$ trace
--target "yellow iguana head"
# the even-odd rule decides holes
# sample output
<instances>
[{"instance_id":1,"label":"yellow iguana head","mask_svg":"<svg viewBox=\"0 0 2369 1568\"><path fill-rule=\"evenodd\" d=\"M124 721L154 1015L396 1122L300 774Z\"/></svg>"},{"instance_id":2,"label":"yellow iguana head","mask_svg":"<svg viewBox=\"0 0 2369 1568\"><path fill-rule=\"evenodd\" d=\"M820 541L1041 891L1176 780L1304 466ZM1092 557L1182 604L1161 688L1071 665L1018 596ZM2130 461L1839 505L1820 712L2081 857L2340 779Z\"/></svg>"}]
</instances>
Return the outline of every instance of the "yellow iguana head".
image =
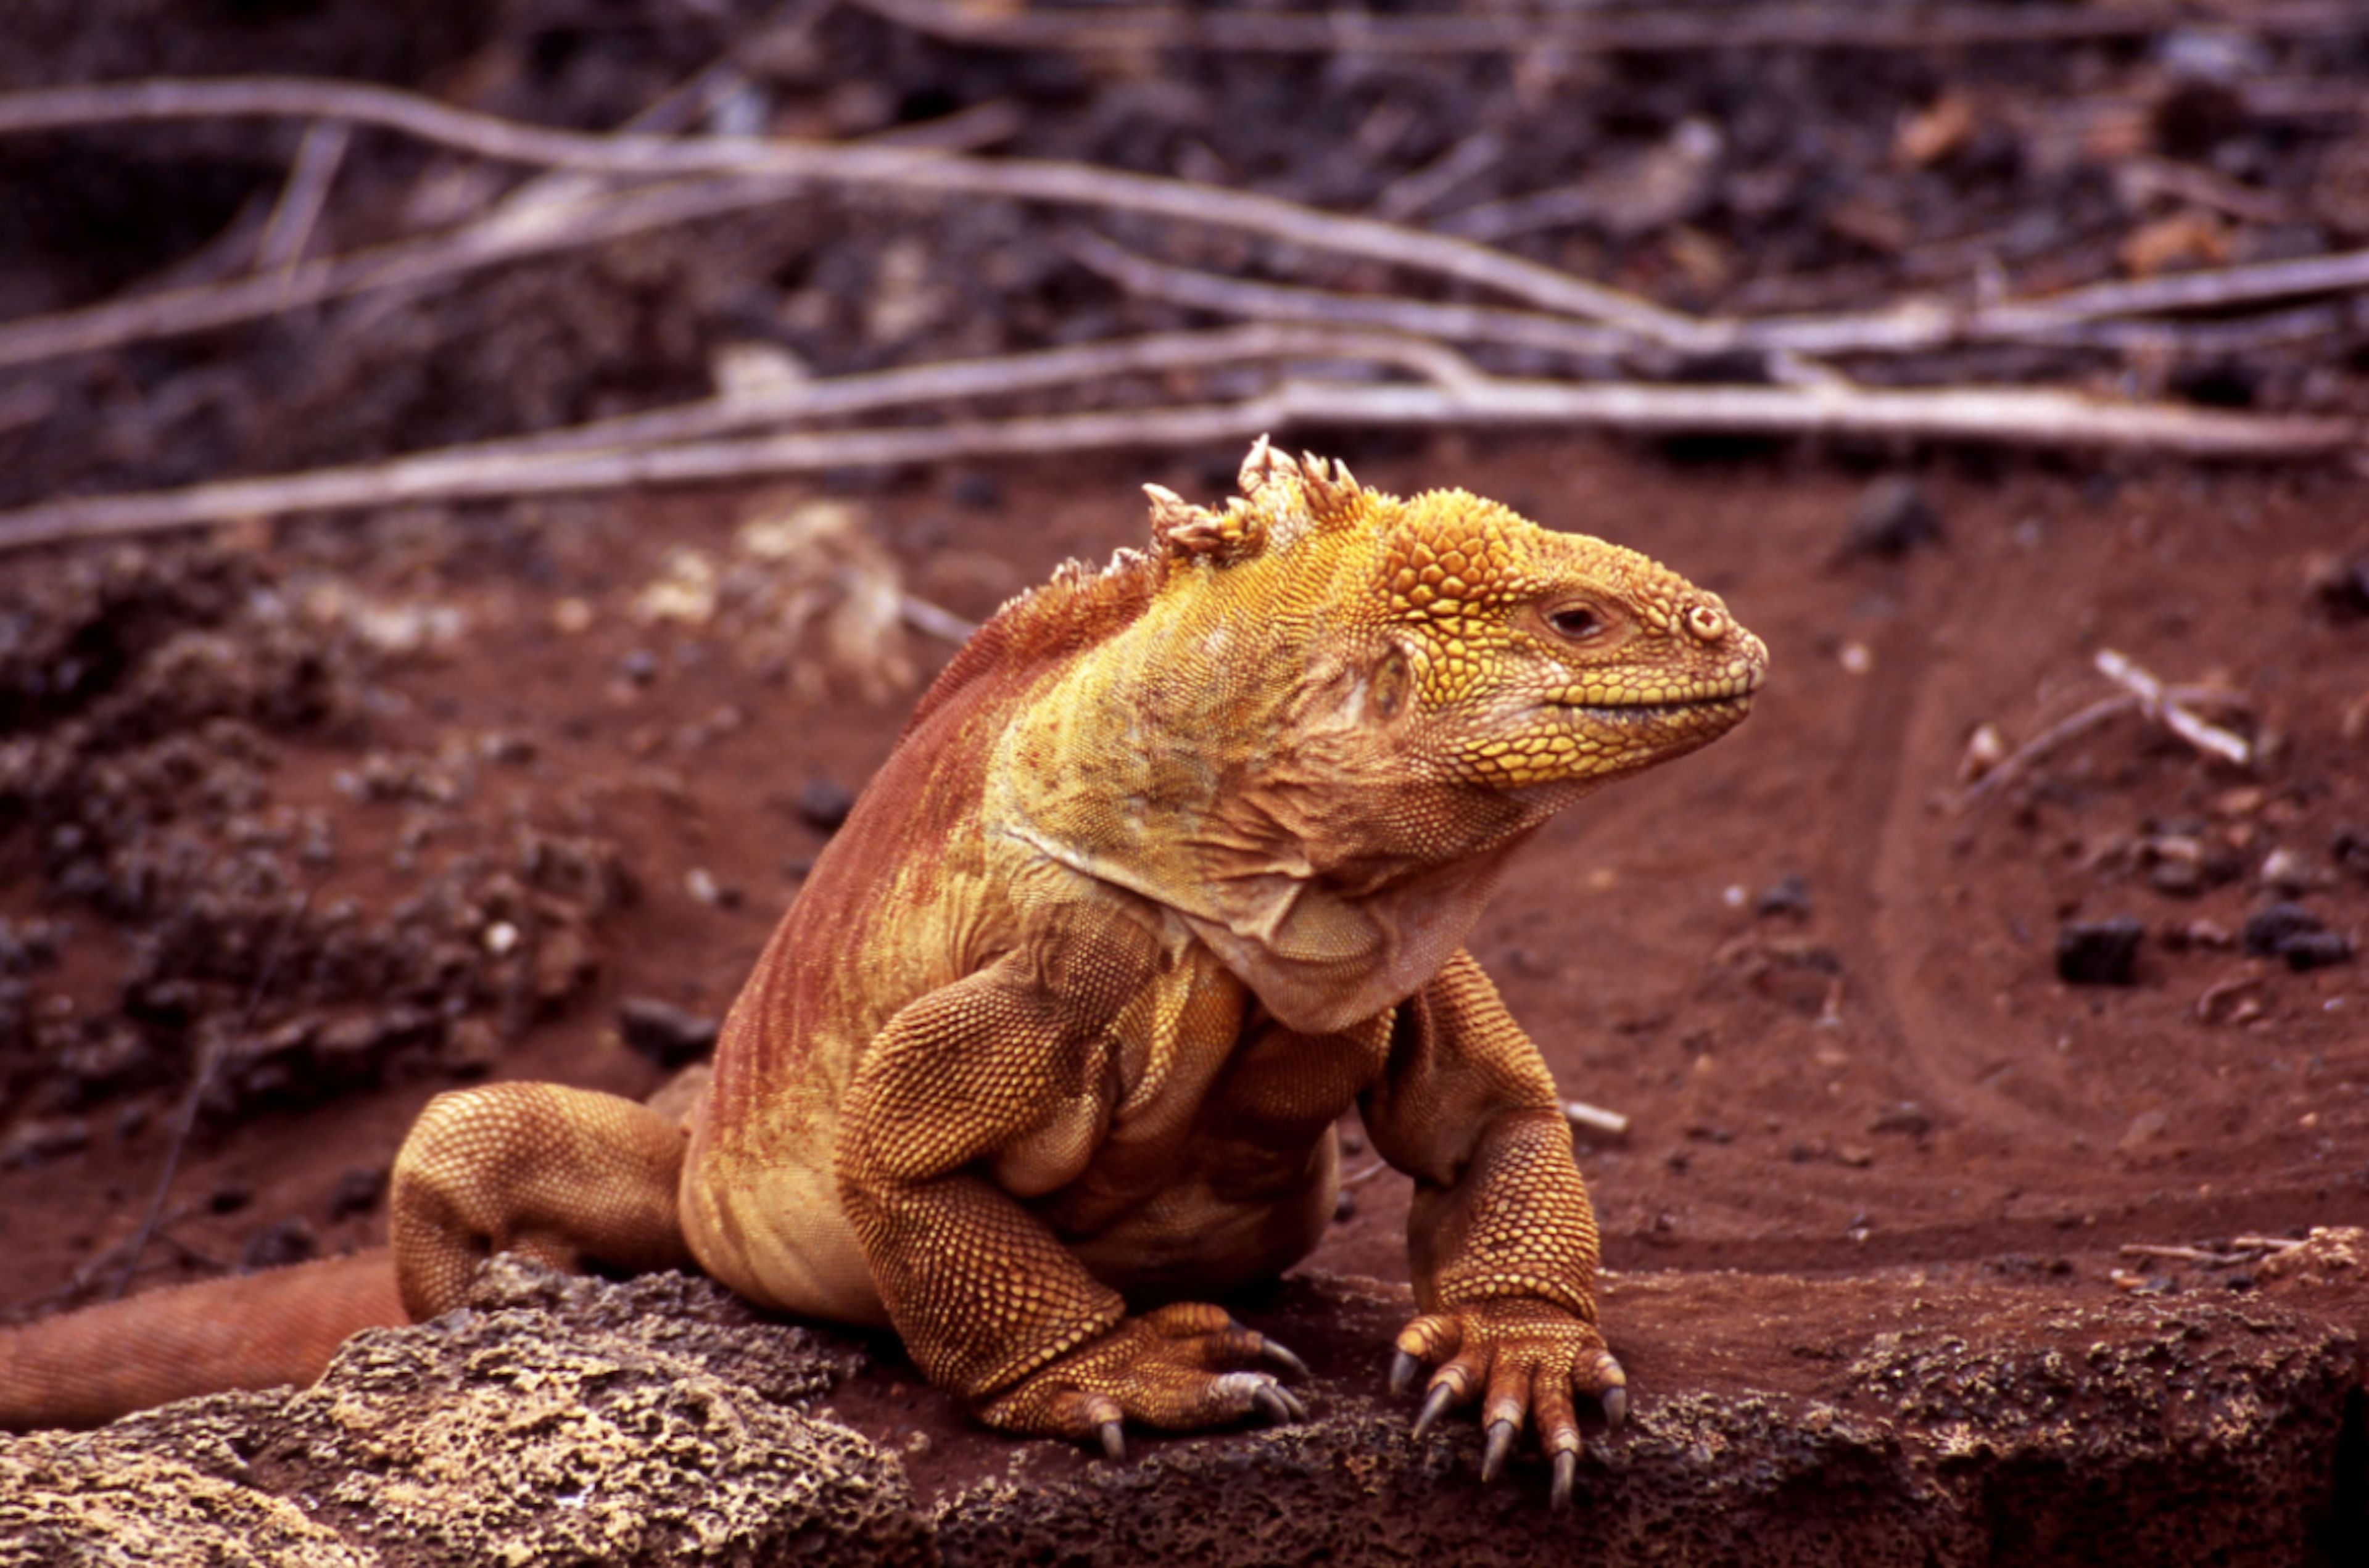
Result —
<instances>
[{"instance_id":1,"label":"yellow iguana head","mask_svg":"<svg viewBox=\"0 0 2369 1568\"><path fill-rule=\"evenodd\" d=\"M1147 620L1172 620L1164 639L1178 653L1217 641L1231 650L1207 671L1220 689L1258 666L1259 692L1233 705L1258 730L1278 735L1363 732L1395 775L1523 792L1558 785L1592 786L1706 745L1745 717L1768 669L1764 644L1736 623L1719 598L1630 548L1539 528L1501 505L1460 491L1432 491L1404 500L1359 486L1344 465L1308 456L1295 462L1261 440L1241 470L1242 495L1215 511L1150 486L1156 551L1168 568ZM1297 695L1278 710L1264 699Z\"/></svg>"},{"instance_id":2,"label":"yellow iguana head","mask_svg":"<svg viewBox=\"0 0 2369 1568\"><path fill-rule=\"evenodd\" d=\"M1745 717L1767 669L1766 648L1711 594L1631 549L1539 528L1501 505L1453 490L1400 499L1361 487L1340 464L1283 456L1262 439L1242 467L1240 498L1210 509L1151 486L1153 544L1097 574L1073 567L1007 611L966 658L1009 669L1025 689L989 761L988 820L994 834L1182 916L1294 1028L1335 1027L1407 995L1463 940L1513 848L1556 811L1596 787L1704 746Z\"/></svg>"}]
</instances>

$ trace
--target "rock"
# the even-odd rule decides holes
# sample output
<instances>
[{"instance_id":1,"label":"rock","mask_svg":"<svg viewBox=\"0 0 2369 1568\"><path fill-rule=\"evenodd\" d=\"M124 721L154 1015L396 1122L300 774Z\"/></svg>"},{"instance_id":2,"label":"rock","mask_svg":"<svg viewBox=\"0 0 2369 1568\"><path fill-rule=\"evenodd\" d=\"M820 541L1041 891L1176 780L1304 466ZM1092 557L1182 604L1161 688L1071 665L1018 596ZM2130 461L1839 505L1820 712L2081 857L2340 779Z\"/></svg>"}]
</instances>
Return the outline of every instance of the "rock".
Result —
<instances>
[{"instance_id":1,"label":"rock","mask_svg":"<svg viewBox=\"0 0 2369 1568\"><path fill-rule=\"evenodd\" d=\"M1545 1509L1545 1463L1523 1448L1495 1487L1480 1484L1478 1423L1453 1418L1426 1443L1410 1437L1408 1407L1377 1396L1381 1355L1342 1387L1319 1365L1312 1423L1165 1444L1126 1466L1092 1465L1058 1483L978 1483L939 1501L937 1536L946 1568L996 1568L1006 1563L1384 1564L1867 1564L2315 1562L2342 1485L2331 1471L2353 1387L2352 1335L2336 1326L2263 1305L2158 1299L2072 1308L2054 1290L2004 1285L1954 1288L1947 1303L1884 1283L1623 1276L1608 1308L1632 1378L1631 1420L1611 1436L1590 1419L1572 1513ZM1748 1355L1781 1322L1799 1369L1754 1392L1691 1386L1651 1391L1652 1345L1676 1340L1689 1367L1724 1350ZM1325 1310L1356 1312L1378 1346L1398 1324L1405 1295L1344 1300L1357 1282L1316 1281Z\"/></svg>"},{"instance_id":2,"label":"rock","mask_svg":"<svg viewBox=\"0 0 2369 1568\"><path fill-rule=\"evenodd\" d=\"M2338 827L2331 838L2330 853L2337 864L2359 877L2369 880L2369 828L2346 825Z\"/></svg>"},{"instance_id":3,"label":"rock","mask_svg":"<svg viewBox=\"0 0 2369 1568\"><path fill-rule=\"evenodd\" d=\"M252 1233L241 1253L240 1266L245 1272L276 1268L307 1261L318 1254L318 1241L310 1225L300 1218L290 1218L264 1227Z\"/></svg>"},{"instance_id":4,"label":"rock","mask_svg":"<svg viewBox=\"0 0 2369 1568\"><path fill-rule=\"evenodd\" d=\"M334 1221L370 1212L377 1207L386 1190L390 1173L387 1167L358 1166L349 1168L340 1174L330 1196L328 1207L329 1218Z\"/></svg>"},{"instance_id":5,"label":"rock","mask_svg":"<svg viewBox=\"0 0 2369 1568\"><path fill-rule=\"evenodd\" d=\"M815 830L827 834L834 832L844 823L855 802L855 795L844 785L830 778L815 778L800 788L794 803L796 815Z\"/></svg>"},{"instance_id":6,"label":"rock","mask_svg":"<svg viewBox=\"0 0 2369 1568\"><path fill-rule=\"evenodd\" d=\"M455 1312L427 1325L357 1334L315 1388L292 1394L238 1394L186 1402L86 1435L40 1434L0 1444L0 1559L8 1562L411 1565L827 1562L850 1568L921 1568L935 1556L898 1462L856 1433L794 1408L833 1380L832 1358L799 1330L742 1328L738 1342L719 1338L715 1287L672 1276L627 1289L589 1281L543 1282L523 1265L505 1266L489 1299L521 1303Z\"/></svg>"},{"instance_id":7,"label":"rock","mask_svg":"<svg viewBox=\"0 0 2369 1568\"><path fill-rule=\"evenodd\" d=\"M2248 916L2240 933L2244 951L2250 956L2283 957L2295 971L2345 961L2352 956L2351 944L2342 934L2329 931L2319 918L2299 905L2283 902L2268 905Z\"/></svg>"},{"instance_id":8,"label":"rock","mask_svg":"<svg viewBox=\"0 0 2369 1568\"><path fill-rule=\"evenodd\" d=\"M699 1016L668 1003L651 998L628 998L621 1003L618 1014L620 1032L628 1046L670 1070L679 1068L711 1052L721 1030L718 1019Z\"/></svg>"},{"instance_id":9,"label":"rock","mask_svg":"<svg viewBox=\"0 0 2369 1568\"><path fill-rule=\"evenodd\" d=\"M1780 916L1808 917L1812 908L1811 893L1806 879L1798 874L1789 874L1782 876L1758 895L1754 902L1755 914L1765 917Z\"/></svg>"},{"instance_id":10,"label":"rock","mask_svg":"<svg viewBox=\"0 0 2369 1568\"><path fill-rule=\"evenodd\" d=\"M2281 955L2292 969L2299 972L2349 961L2353 954L2349 939L2330 930L2299 934L2290 939L2283 947Z\"/></svg>"},{"instance_id":11,"label":"rock","mask_svg":"<svg viewBox=\"0 0 2369 1568\"><path fill-rule=\"evenodd\" d=\"M2333 618L2341 621L2369 616L2369 552L2345 559L2319 561L2308 574L2308 587L2323 609Z\"/></svg>"},{"instance_id":12,"label":"rock","mask_svg":"<svg viewBox=\"0 0 2369 1568\"><path fill-rule=\"evenodd\" d=\"M2055 950L2055 967L2059 979L2075 985L2128 985L2134 983L2135 953L2146 931L2143 923L2127 916L2105 921L2067 923L2060 933Z\"/></svg>"},{"instance_id":13,"label":"rock","mask_svg":"<svg viewBox=\"0 0 2369 1568\"><path fill-rule=\"evenodd\" d=\"M2163 1565L2319 1562L2361 1528L2361 1498L2339 1471L2356 1379L2353 1335L2319 1315L2358 1301L2363 1274L2323 1247L2309 1313L2271 1300L2161 1298L2077 1305L2059 1285L1626 1273L1608 1283L1608 1319L1632 1380L1631 1422L1608 1435L1591 1412L1572 1514L1547 1511L1545 1461L1522 1448L1495 1486L1478 1482L1479 1425L1467 1414L1414 1441L1407 1405L1380 1391L1390 1338L1414 1309L1405 1287L1316 1276L1289 1280L1246 1317L1310 1356L1310 1423L1140 1443L1125 1465L979 1430L936 1392L872 1368L846 1338L767 1322L708 1280L661 1274L623 1287L498 1261L462 1310L421 1326L357 1335L314 1389L192 1400L88 1434L0 1439L0 1561L223 1562L368 1568L456 1563L585 1563L1078 1564L1510 1564L1571 1561L1575 1540L1590 1563L1909 1564L2139 1562ZM803 1409L826 1393L854 1408L868 1383L873 1405L852 1425Z\"/></svg>"},{"instance_id":14,"label":"rock","mask_svg":"<svg viewBox=\"0 0 2369 1568\"><path fill-rule=\"evenodd\" d=\"M1914 548L1937 542L1940 534L1940 516L1920 485L1906 475L1887 475L1870 484L1854 508L1844 541L1845 554L1901 557Z\"/></svg>"},{"instance_id":15,"label":"rock","mask_svg":"<svg viewBox=\"0 0 2369 1568\"><path fill-rule=\"evenodd\" d=\"M63 1116L29 1119L17 1125L0 1143L0 1169L35 1168L55 1158L86 1148L91 1140L90 1124L82 1117Z\"/></svg>"}]
</instances>

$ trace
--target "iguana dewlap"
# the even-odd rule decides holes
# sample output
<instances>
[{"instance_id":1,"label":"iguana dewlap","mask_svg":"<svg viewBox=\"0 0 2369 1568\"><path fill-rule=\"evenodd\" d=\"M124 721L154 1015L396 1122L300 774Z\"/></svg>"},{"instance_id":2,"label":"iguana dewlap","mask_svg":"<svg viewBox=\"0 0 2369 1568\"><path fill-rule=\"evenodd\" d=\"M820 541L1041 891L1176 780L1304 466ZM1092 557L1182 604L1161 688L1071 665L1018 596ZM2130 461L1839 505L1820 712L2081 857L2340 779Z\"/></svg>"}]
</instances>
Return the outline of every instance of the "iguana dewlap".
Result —
<instances>
[{"instance_id":1,"label":"iguana dewlap","mask_svg":"<svg viewBox=\"0 0 2369 1568\"><path fill-rule=\"evenodd\" d=\"M940 677L772 939L725 1024L709 1088L682 1124L614 1097L524 1083L447 1093L429 1106L396 1164L391 1232L405 1305L416 1318L455 1305L489 1249L639 1269L692 1260L754 1302L846 1322L892 1324L922 1370L999 1427L1116 1441L1124 1422L1187 1428L1300 1409L1272 1370L1293 1359L1200 1299L1278 1273L1314 1248L1336 1203L1336 1118L1357 1105L1379 1154L1414 1178L1410 1264L1421 1313L1400 1336L1399 1383L1436 1362L1423 1421L1479 1397L1494 1471L1523 1424L1534 1425L1567 1494L1579 1442L1575 1396L1623 1409L1622 1375L1596 1325L1596 1230L1550 1073L1462 944L1508 858L1551 815L1598 786L1706 745L1745 715L1767 655L1715 597L1629 549L1539 529L1496 504L1450 490L1402 500L1362 488L1338 465L1284 457L1262 440L1242 468L1240 498L1209 511L1152 486L1153 544L1097 572L1072 566L998 613ZM0 1343L0 1415L21 1379Z\"/></svg>"}]
</instances>

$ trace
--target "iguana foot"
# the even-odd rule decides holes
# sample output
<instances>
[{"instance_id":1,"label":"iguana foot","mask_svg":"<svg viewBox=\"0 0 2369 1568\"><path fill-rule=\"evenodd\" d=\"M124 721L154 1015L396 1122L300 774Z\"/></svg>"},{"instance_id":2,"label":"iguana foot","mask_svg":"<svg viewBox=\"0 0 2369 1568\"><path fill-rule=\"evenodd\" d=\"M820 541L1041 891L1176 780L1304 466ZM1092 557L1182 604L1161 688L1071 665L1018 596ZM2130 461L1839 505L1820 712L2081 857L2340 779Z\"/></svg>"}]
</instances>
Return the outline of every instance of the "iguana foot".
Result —
<instances>
[{"instance_id":1,"label":"iguana foot","mask_svg":"<svg viewBox=\"0 0 2369 1568\"><path fill-rule=\"evenodd\" d=\"M1482 1473L1485 1482L1500 1472L1527 1416L1552 1463L1551 1506L1560 1511L1569 1505L1582 1441L1574 1409L1574 1390L1597 1399L1609 1426L1619 1427L1626 1415L1625 1375L1595 1325L1551 1303L1526 1298L1494 1298L1424 1315L1401 1331L1390 1379L1393 1393L1410 1391L1424 1363L1438 1363L1415 1425L1415 1436L1423 1436L1448 1410L1486 1393L1481 1416L1486 1431Z\"/></svg>"},{"instance_id":2,"label":"iguana foot","mask_svg":"<svg viewBox=\"0 0 2369 1568\"><path fill-rule=\"evenodd\" d=\"M991 1425L1020 1433L1098 1440L1106 1457L1123 1459L1125 1422L1173 1430L1190 1430L1220 1425L1256 1413L1277 1424L1306 1419L1305 1405L1269 1371L1240 1369L1245 1362L1305 1376L1306 1367L1292 1351L1232 1320L1221 1308L1203 1303L1176 1303L1126 1319L1109 1333L1063 1356L985 1405L979 1414Z\"/></svg>"}]
</instances>

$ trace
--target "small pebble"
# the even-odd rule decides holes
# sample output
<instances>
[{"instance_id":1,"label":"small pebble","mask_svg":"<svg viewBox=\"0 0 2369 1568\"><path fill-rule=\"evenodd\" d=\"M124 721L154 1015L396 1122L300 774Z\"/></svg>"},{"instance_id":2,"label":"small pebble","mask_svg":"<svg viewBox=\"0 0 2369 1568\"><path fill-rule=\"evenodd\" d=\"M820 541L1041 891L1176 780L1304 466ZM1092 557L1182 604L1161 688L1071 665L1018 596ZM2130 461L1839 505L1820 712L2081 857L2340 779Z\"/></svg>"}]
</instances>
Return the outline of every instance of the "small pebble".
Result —
<instances>
[{"instance_id":1,"label":"small pebble","mask_svg":"<svg viewBox=\"0 0 2369 1568\"><path fill-rule=\"evenodd\" d=\"M301 1219L292 1218L260 1229L250 1237L241 1255L241 1269L249 1271L274 1268L308 1261L318 1254L317 1241L310 1226Z\"/></svg>"},{"instance_id":2,"label":"small pebble","mask_svg":"<svg viewBox=\"0 0 2369 1568\"><path fill-rule=\"evenodd\" d=\"M2243 951L2251 956L2283 956L2295 940L2324 932L2326 923L2303 907L2290 902L2278 902L2254 911L2246 918L2240 933Z\"/></svg>"},{"instance_id":3,"label":"small pebble","mask_svg":"<svg viewBox=\"0 0 2369 1568\"><path fill-rule=\"evenodd\" d=\"M2292 969L2299 972L2346 962L2352 956L2352 945L2342 934L2329 930L2299 934L2287 942L2280 953Z\"/></svg>"},{"instance_id":4,"label":"small pebble","mask_svg":"<svg viewBox=\"0 0 2369 1568\"><path fill-rule=\"evenodd\" d=\"M800 789L795 803L795 811L802 820L820 832L834 832L844 823L855 802L855 794L833 779L819 777L810 781Z\"/></svg>"},{"instance_id":5,"label":"small pebble","mask_svg":"<svg viewBox=\"0 0 2369 1568\"><path fill-rule=\"evenodd\" d=\"M620 1004L618 1018L620 1032L628 1046L671 1070L703 1056L714 1047L720 1030L720 1021L693 1014L683 1009L652 998L628 998Z\"/></svg>"},{"instance_id":6,"label":"small pebble","mask_svg":"<svg viewBox=\"0 0 2369 1568\"><path fill-rule=\"evenodd\" d=\"M1754 901L1755 913L1763 917L1782 915L1806 918L1811 911L1811 896L1806 879L1798 874L1787 874L1761 892Z\"/></svg>"},{"instance_id":7,"label":"small pebble","mask_svg":"<svg viewBox=\"0 0 2369 1568\"><path fill-rule=\"evenodd\" d=\"M2126 916L2105 921L2067 923L2060 933L2055 948L2055 968L2060 979L2073 985L2131 985L2134 981L2134 958L2146 929L2140 921Z\"/></svg>"},{"instance_id":8,"label":"small pebble","mask_svg":"<svg viewBox=\"0 0 2369 1568\"><path fill-rule=\"evenodd\" d=\"M357 1166L349 1168L340 1174L330 1196L328 1207L329 1219L334 1222L375 1210L388 1185L389 1172L385 1167Z\"/></svg>"},{"instance_id":9,"label":"small pebble","mask_svg":"<svg viewBox=\"0 0 2369 1568\"><path fill-rule=\"evenodd\" d=\"M1940 514L1920 485L1906 475L1888 475L1870 484L1854 508L1843 544L1847 554L1900 557L1915 548L1938 542L1941 532Z\"/></svg>"}]
</instances>

